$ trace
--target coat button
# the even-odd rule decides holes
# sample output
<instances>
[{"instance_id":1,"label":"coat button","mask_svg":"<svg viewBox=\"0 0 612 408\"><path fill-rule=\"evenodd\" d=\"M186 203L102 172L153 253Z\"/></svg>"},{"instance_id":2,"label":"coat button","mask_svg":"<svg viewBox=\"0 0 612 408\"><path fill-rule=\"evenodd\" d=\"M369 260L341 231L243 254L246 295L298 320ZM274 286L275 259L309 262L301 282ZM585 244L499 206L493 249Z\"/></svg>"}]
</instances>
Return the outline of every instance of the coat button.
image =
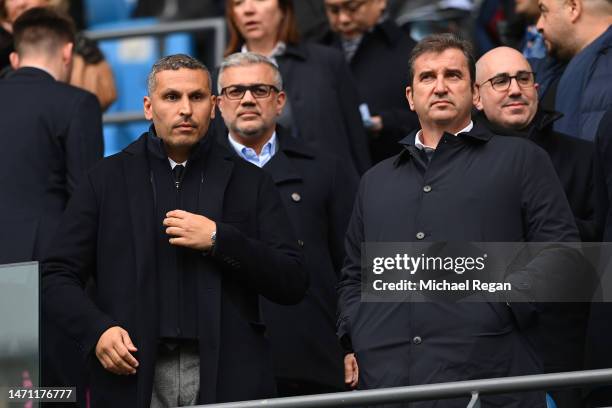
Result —
<instances>
[{"instance_id":1,"label":"coat button","mask_svg":"<svg viewBox=\"0 0 612 408\"><path fill-rule=\"evenodd\" d=\"M425 235L423 232L419 232L416 234L416 238L419 240L420 240L424 239Z\"/></svg>"},{"instance_id":2,"label":"coat button","mask_svg":"<svg viewBox=\"0 0 612 408\"><path fill-rule=\"evenodd\" d=\"M423 187L423 191L426 193L428 193L432 191L432 187L430 185L426 185Z\"/></svg>"},{"instance_id":3,"label":"coat button","mask_svg":"<svg viewBox=\"0 0 612 408\"><path fill-rule=\"evenodd\" d=\"M413 341L413 344L418 345L422 343L422 338L418 336L415 336L412 341Z\"/></svg>"},{"instance_id":4,"label":"coat button","mask_svg":"<svg viewBox=\"0 0 612 408\"><path fill-rule=\"evenodd\" d=\"M291 199L296 203L301 201L301 197L299 193L295 192L291 194Z\"/></svg>"},{"instance_id":5,"label":"coat button","mask_svg":"<svg viewBox=\"0 0 612 408\"><path fill-rule=\"evenodd\" d=\"M304 241L300 240L297 241L299 246L302 247L304 246Z\"/></svg>"}]
</instances>

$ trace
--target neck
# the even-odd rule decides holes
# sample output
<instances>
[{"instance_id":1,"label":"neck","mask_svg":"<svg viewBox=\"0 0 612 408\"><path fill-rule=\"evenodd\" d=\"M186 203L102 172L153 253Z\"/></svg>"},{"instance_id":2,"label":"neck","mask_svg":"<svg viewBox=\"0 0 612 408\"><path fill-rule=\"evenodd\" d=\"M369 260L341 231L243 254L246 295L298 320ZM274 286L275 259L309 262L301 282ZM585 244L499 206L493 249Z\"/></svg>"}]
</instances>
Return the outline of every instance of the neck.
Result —
<instances>
[{"instance_id":1,"label":"neck","mask_svg":"<svg viewBox=\"0 0 612 408\"><path fill-rule=\"evenodd\" d=\"M580 38L580 44L576 50L576 54L580 52L598 38L606 32L612 23L612 16L608 16L607 18L603 19L598 16L598 18L592 18L585 20L584 25L585 29L584 34Z\"/></svg>"},{"instance_id":2,"label":"neck","mask_svg":"<svg viewBox=\"0 0 612 408\"><path fill-rule=\"evenodd\" d=\"M27 67L36 68L40 69L48 73L56 80L66 82L60 73L60 69L55 64L51 62L46 60L36 59L31 59L25 58L20 61L18 68L23 68Z\"/></svg>"},{"instance_id":3,"label":"neck","mask_svg":"<svg viewBox=\"0 0 612 408\"><path fill-rule=\"evenodd\" d=\"M251 52L257 53L266 56L270 56L277 44L277 41L272 38L263 38L258 40L252 40L247 43L247 49Z\"/></svg>"},{"instance_id":4,"label":"neck","mask_svg":"<svg viewBox=\"0 0 612 408\"><path fill-rule=\"evenodd\" d=\"M233 132L230 132L230 137L237 142L241 144L254 150L258 156L261 152L266 143L269 141L274 133L274 127L264 133L259 137L244 137Z\"/></svg>"},{"instance_id":5,"label":"neck","mask_svg":"<svg viewBox=\"0 0 612 408\"><path fill-rule=\"evenodd\" d=\"M436 124L438 123L425 124L421 123L422 129L421 137L423 144L432 148L436 148L440 140L445 132L456 134L466 127L467 127L471 120L471 117L468 117L467 119L457 124Z\"/></svg>"}]
</instances>

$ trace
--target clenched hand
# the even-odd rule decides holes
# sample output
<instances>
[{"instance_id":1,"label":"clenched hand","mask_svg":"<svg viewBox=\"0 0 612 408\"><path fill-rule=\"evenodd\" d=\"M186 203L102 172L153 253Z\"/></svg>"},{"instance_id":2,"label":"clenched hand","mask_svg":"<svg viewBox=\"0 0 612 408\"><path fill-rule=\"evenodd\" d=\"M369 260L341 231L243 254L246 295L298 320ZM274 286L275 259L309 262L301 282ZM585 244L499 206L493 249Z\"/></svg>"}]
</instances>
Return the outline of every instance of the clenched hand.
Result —
<instances>
[{"instance_id":1,"label":"clenched hand","mask_svg":"<svg viewBox=\"0 0 612 408\"><path fill-rule=\"evenodd\" d=\"M174 210L167 213L163 223L166 227L166 233L172 237L169 240L170 244L189 248L202 251L209 250L212 245L211 235L216 229L216 223L213 221L201 215L191 213L181 210Z\"/></svg>"}]
</instances>

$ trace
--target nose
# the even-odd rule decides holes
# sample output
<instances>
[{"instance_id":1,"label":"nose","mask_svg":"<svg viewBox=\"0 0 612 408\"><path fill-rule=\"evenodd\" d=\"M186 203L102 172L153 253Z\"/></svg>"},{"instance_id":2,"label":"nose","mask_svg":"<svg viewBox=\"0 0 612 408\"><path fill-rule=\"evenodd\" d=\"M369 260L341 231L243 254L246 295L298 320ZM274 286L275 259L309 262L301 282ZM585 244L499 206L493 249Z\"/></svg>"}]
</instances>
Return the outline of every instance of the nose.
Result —
<instances>
[{"instance_id":1,"label":"nose","mask_svg":"<svg viewBox=\"0 0 612 408\"><path fill-rule=\"evenodd\" d=\"M435 83L434 92L439 95L439 94L443 94L447 93L447 89L445 80L443 75L439 75L436 79Z\"/></svg>"},{"instance_id":2,"label":"nose","mask_svg":"<svg viewBox=\"0 0 612 408\"><path fill-rule=\"evenodd\" d=\"M189 117L191 116L193 111L191 101L187 95L186 95L181 99L180 110L179 114L182 116Z\"/></svg>"},{"instance_id":3,"label":"nose","mask_svg":"<svg viewBox=\"0 0 612 408\"><path fill-rule=\"evenodd\" d=\"M253 105L256 103L255 99L250 90L247 89L243 97L240 102L242 106L243 105Z\"/></svg>"},{"instance_id":4,"label":"nose","mask_svg":"<svg viewBox=\"0 0 612 408\"><path fill-rule=\"evenodd\" d=\"M511 78L510 81L509 90L508 88L509 95L519 95L523 92L522 91L518 83L518 82L517 78Z\"/></svg>"},{"instance_id":5,"label":"nose","mask_svg":"<svg viewBox=\"0 0 612 408\"><path fill-rule=\"evenodd\" d=\"M536 27L539 32L542 33L544 32L543 19L542 15L540 15L536 23Z\"/></svg>"},{"instance_id":6,"label":"nose","mask_svg":"<svg viewBox=\"0 0 612 408\"><path fill-rule=\"evenodd\" d=\"M338 15L338 19L340 23L345 24L349 24L352 20L351 16L349 14L346 10L342 9L340 9Z\"/></svg>"},{"instance_id":7,"label":"nose","mask_svg":"<svg viewBox=\"0 0 612 408\"><path fill-rule=\"evenodd\" d=\"M252 0L246 0L239 6L243 13L246 14L253 14L255 10L254 7Z\"/></svg>"}]
</instances>

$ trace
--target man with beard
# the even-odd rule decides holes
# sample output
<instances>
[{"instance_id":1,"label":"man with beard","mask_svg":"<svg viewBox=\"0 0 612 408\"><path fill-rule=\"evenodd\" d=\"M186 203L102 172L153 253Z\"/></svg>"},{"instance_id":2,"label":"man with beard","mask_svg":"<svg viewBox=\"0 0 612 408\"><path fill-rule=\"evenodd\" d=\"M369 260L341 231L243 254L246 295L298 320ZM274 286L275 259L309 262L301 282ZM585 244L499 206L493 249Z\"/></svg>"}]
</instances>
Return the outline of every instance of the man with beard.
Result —
<instances>
[{"instance_id":1,"label":"man with beard","mask_svg":"<svg viewBox=\"0 0 612 408\"><path fill-rule=\"evenodd\" d=\"M594 140L598 125L605 111L612 106L612 19L612 0L539 0L539 6L541 14L536 27L542 32L550 57L532 63L541 86L540 93L546 106L563 113L563 117L556 121L554 129L568 135L588 140Z\"/></svg>"}]
</instances>

